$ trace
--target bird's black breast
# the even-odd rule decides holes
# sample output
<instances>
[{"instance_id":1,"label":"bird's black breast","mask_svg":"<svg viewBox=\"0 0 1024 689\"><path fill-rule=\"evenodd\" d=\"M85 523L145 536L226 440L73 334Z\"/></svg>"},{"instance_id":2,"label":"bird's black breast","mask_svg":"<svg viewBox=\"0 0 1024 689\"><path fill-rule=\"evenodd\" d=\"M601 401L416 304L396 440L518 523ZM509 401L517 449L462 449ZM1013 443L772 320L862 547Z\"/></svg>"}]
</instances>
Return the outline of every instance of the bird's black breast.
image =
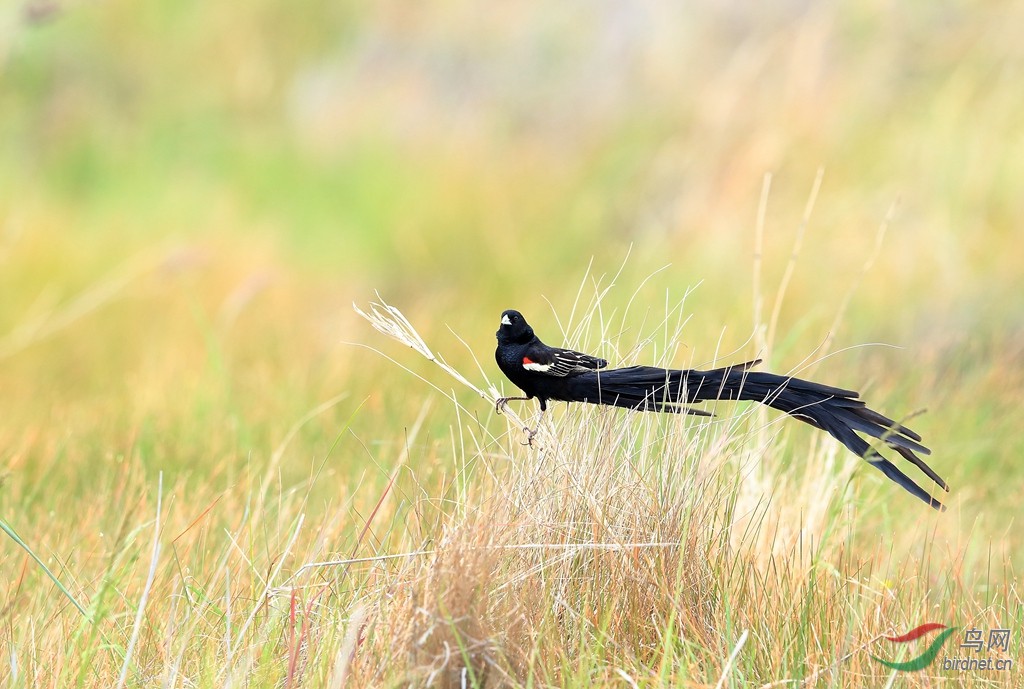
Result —
<instances>
[{"instance_id":1,"label":"bird's black breast","mask_svg":"<svg viewBox=\"0 0 1024 689\"><path fill-rule=\"evenodd\" d=\"M533 396L531 381L531 374L523 368L522 361L526 347L515 345L499 345L495 352L495 359L499 368L508 379L527 394Z\"/></svg>"}]
</instances>

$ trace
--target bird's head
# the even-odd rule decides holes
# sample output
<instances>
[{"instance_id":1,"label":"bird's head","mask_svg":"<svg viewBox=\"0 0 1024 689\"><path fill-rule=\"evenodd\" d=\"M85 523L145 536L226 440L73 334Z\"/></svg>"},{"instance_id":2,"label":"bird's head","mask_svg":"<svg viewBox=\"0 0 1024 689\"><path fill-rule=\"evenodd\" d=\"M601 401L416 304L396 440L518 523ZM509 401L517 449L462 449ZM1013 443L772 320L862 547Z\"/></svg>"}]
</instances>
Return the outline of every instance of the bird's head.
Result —
<instances>
[{"instance_id":1,"label":"bird's head","mask_svg":"<svg viewBox=\"0 0 1024 689\"><path fill-rule=\"evenodd\" d=\"M527 342L533 338L534 334L533 330L522 315L517 310L507 310L502 313L499 330L496 333L499 343L523 343Z\"/></svg>"}]
</instances>

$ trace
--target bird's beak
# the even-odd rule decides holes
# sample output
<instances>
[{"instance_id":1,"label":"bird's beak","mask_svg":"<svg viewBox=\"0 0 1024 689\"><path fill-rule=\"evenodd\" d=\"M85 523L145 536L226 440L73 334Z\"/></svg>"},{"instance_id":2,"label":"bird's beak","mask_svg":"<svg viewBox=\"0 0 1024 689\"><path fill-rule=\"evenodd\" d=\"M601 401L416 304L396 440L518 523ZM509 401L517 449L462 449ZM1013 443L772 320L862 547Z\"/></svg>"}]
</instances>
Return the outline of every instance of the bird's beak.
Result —
<instances>
[{"instance_id":1,"label":"bird's beak","mask_svg":"<svg viewBox=\"0 0 1024 689\"><path fill-rule=\"evenodd\" d=\"M508 315L503 315L501 319L501 325L510 325L512 324L510 319Z\"/></svg>"}]
</instances>

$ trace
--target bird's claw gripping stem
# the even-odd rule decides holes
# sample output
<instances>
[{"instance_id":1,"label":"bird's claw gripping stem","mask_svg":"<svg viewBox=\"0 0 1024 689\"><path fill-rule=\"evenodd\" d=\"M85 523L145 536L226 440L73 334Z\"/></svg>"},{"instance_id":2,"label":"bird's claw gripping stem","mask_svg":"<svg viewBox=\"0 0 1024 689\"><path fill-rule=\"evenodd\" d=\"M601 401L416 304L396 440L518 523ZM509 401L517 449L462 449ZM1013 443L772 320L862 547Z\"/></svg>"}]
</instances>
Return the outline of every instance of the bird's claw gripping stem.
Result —
<instances>
[{"instance_id":1,"label":"bird's claw gripping stem","mask_svg":"<svg viewBox=\"0 0 1024 689\"><path fill-rule=\"evenodd\" d=\"M496 399L495 408L496 413L501 414L503 413L503 409L508 410L507 402L515 400L516 401L525 401L531 399L528 397L500 397Z\"/></svg>"},{"instance_id":2,"label":"bird's claw gripping stem","mask_svg":"<svg viewBox=\"0 0 1024 689\"><path fill-rule=\"evenodd\" d=\"M522 445L532 447L534 438L537 436L539 429L539 425L537 429L532 429L527 426L523 426L523 430L526 434L526 441L521 443Z\"/></svg>"}]
</instances>

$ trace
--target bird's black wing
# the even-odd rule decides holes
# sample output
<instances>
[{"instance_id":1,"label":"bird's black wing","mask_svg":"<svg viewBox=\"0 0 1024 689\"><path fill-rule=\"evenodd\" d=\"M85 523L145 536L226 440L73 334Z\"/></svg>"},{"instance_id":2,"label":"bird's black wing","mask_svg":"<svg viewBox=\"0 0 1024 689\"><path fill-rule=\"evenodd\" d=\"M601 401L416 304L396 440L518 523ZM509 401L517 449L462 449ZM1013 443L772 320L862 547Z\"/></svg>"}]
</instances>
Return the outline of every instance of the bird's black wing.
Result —
<instances>
[{"instance_id":1,"label":"bird's black wing","mask_svg":"<svg viewBox=\"0 0 1024 689\"><path fill-rule=\"evenodd\" d=\"M542 346L529 349L525 354L522 361L522 365L525 370L554 377L567 377L606 367L608 362L602 359L571 350Z\"/></svg>"}]
</instances>

